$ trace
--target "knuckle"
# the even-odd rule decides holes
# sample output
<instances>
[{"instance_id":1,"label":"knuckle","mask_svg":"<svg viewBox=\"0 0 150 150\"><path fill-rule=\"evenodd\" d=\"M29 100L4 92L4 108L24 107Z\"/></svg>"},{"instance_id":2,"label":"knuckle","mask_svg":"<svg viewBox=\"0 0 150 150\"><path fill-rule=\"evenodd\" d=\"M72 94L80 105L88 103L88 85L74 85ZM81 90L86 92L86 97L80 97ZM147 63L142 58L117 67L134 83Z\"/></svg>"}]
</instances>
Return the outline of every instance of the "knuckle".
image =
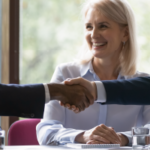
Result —
<instances>
[{"instance_id":1,"label":"knuckle","mask_svg":"<svg viewBox=\"0 0 150 150\"><path fill-rule=\"evenodd\" d=\"M105 133L107 135L111 133L107 130Z\"/></svg>"},{"instance_id":2,"label":"knuckle","mask_svg":"<svg viewBox=\"0 0 150 150\"><path fill-rule=\"evenodd\" d=\"M107 127L114 130L115 129L111 126Z\"/></svg>"},{"instance_id":3,"label":"knuckle","mask_svg":"<svg viewBox=\"0 0 150 150\"><path fill-rule=\"evenodd\" d=\"M96 126L95 129L95 130L99 130L100 126Z\"/></svg>"},{"instance_id":4,"label":"knuckle","mask_svg":"<svg viewBox=\"0 0 150 150\"><path fill-rule=\"evenodd\" d=\"M114 128L110 127L109 126L110 130L114 130L112 129Z\"/></svg>"},{"instance_id":5,"label":"knuckle","mask_svg":"<svg viewBox=\"0 0 150 150\"><path fill-rule=\"evenodd\" d=\"M106 126L104 124L100 124L99 127L104 128Z\"/></svg>"}]
</instances>

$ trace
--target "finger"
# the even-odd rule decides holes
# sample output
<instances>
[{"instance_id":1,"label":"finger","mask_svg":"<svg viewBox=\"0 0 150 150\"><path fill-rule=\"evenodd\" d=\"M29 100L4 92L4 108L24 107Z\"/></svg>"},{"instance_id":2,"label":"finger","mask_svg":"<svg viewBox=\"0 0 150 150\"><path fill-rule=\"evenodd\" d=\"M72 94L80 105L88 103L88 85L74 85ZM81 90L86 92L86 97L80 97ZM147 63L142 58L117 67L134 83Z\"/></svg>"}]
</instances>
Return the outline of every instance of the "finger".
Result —
<instances>
[{"instance_id":1,"label":"finger","mask_svg":"<svg viewBox=\"0 0 150 150\"><path fill-rule=\"evenodd\" d=\"M65 107L69 109L70 109L71 105L70 107L70 104L66 103L68 104L65 104Z\"/></svg>"},{"instance_id":2,"label":"finger","mask_svg":"<svg viewBox=\"0 0 150 150\"><path fill-rule=\"evenodd\" d=\"M103 124L102 124L98 126L97 129L99 135L104 138L110 141L111 143L116 144L120 144L120 140L118 140L118 137L116 133L114 134L115 133L111 134L113 133L109 130L111 129L107 127Z\"/></svg>"},{"instance_id":3,"label":"finger","mask_svg":"<svg viewBox=\"0 0 150 150\"><path fill-rule=\"evenodd\" d=\"M70 78L68 78L62 82L65 84L70 82L69 81L72 79Z\"/></svg>"},{"instance_id":4,"label":"finger","mask_svg":"<svg viewBox=\"0 0 150 150\"><path fill-rule=\"evenodd\" d=\"M89 103L88 105L89 101L88 103L86 97L85 100L82 101L82 104L80 108L79 107L80 112L85 110L89 105Z\"/></svg>"},{"instance_id":5,"label":"finger","mask_svg":"<svg viewBox=\"0 0 150 150\"><path fill-rule=\"evenodd\" d=\"M121 141L114 129L113 127L107 127L107 126L105 127L109 130L110 134L114 135L114 136L117 140L117 141L121 143Z\"/></svg>"},{"instance_id":6,"label":"finger","mask_svg":"<svg viewBox=\"0 0 150 150\"><path fill-rule=\"evenodd\" d=\"M84 111L87 107L91 106L90 105L89 101L86 96L85 97L84 99L81 99L81 111Z\"/></svg>"},{"instance_id":7,"label":"finger","mask_svg":"<svg viewBox=\"0 0 150 150\"><path fill-rule=\"evenodd\" d=\"M59 100L59 104L62 106L61 100L60 102Z\"/></svg>"},{"instance_id":8,"label":"finger","mask_svg":"<svg viewBox=\"0 0 150 150\"><path fill-rule=\"evenodd\" d=\"M75 109L73 110L76 114L77 113L79 112L79 108L75 107Z\"/></svg>"},{"instance_id":9,"label":"finger","mask_svg":"<svg viewBox=\"0 0 150 150\"><path fill-rule=\"evenodd\" d=\"M85 94L87 98L89 104L92 105L93 104L95 100L93 95L86 89L84 89Z\"/></svg>"},{"instance_id":10,"label":"finger","mask_svg":"<svg viewBox=\"0 0 150 150\"><path fill-rule=\"evenodd\" d=\"M108 134L110 134L111 137L119 140L120 142L120 140L116 133L112 127L108 127L103 124L101 124L100 127L102 127L103 131L104 132Z\"/></svg>"},{"instance_id":11,"label":"finger","mask_svg":"<svg viewBox=\"0 0 150 150\"><path fill-rule=\"evenodd\" d=\"M76 106L74 105L72 105L71 108L72 111L76 110Z\"/></svg>"},{"instance_id":12,"label":"finger","mask_svg":"<svg viewBox=\"0 0 150 150\"><path fill-rule=\"evenodd\" d=\"M72 111L79 111L79 108L74 105L72 105L71 108Z\"/></svg>"},{"instance_id":13,"label":"finger","mask_svg":"<svg viewBox=\"0 0 150 150\"><path fill-rule=\"evenodd\" d=\"M86 84L89 83L85 81L88 81L80 77L77 78L75 78L67 80L64 81L64 84L71 85L75 84L79 84L85 87L89 86Z\"/></svg>"},{"instance_id":14,"label":"finger","mask_svg":"<svg viewBox=\"0 0 150 150\"><path fill-rule=\"evenodd\" d=\"M121 142L121 140L115 131L114 128L110 127L107 128L109 128L111 133L117 138L118 142L122 143Z\"/></svg>"},{"instance_id":15,"label":"finger","mask_svg":"<svg viewBox=\"0 0 150 150\"><path fill-rule=\"evenodd\" d=\"M64 105L60 100L59 103L61 106L65 106Z\"/></svg>"},{"instance_id":16,"label":"finger","mask_svg":"<svg viewBox=\"0 0 150 150\"><path fill-rule=\"evenodd\" d=\"M72 79L68 79L64 81L64 84L68 85L79 84L80 84L79 80L76 78Z\"/></svg>"},{"instance_id":17,"label":"finger","mask_svg":"<svg viewBox=\"0 0 150 150\"><path fill-rule=\"evenodd\" d=\"M92 140L102 142L106 144L110 144L111 142L107 139L101 136L97 135L93 135L92 138Z\"/></svg>"},{"instance_id":18,"label":"finger","mask_svg":"<svg viewBox=\"0 0 150 150\"><path fill-rule=\"evenodd\" d=\"M65 107L65 104L63 102L59 101L59 103L60 105Z\"/></svg>"},{"instance_id":19,"label":"finger","mask_svg":"<svg viewBox=\"0 0 150 150\"><path fill-rule=\"evenodd\" d=\"M77 113L79 113L80 112L78 107L74 112Z\"/></svg>"},{"instance_id":20,"label":"finger","mask_svg":"<svg viewBox=\"0 0 150 150\"><path fill-rule=\"evenodd\" d=\"M110 143L106 143L94 140L90 140L85 144L108 144Z\"/></svg>"}]
</instances>

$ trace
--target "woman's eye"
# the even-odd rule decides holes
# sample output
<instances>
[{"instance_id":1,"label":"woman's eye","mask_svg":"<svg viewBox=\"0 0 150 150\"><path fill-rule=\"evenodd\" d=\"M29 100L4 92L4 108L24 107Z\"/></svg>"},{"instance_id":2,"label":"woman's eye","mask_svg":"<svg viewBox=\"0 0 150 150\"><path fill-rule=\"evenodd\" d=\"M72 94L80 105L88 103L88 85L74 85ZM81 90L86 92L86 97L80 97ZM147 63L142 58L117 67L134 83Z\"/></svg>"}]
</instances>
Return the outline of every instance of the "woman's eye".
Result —
<instances>
[{"instance_id":1,"label":"woman's eye","mask_svg":"<svg viewBox=\"0 0 150 150\"><path fill-rule=\"evenodd\" d=\"M100 28L107 28L107 26L105 25L101 25Z\"/></svg>"},{"instance_id":2,"label":"woman's eye","mask_svg":"<svg viewBox=\"0 0 150 150\"><path fill-rule=\"evenodd\" d=\"M91 29L93 27L89 26L86 26L86 29Z\"/></svg>"}]
</instances>

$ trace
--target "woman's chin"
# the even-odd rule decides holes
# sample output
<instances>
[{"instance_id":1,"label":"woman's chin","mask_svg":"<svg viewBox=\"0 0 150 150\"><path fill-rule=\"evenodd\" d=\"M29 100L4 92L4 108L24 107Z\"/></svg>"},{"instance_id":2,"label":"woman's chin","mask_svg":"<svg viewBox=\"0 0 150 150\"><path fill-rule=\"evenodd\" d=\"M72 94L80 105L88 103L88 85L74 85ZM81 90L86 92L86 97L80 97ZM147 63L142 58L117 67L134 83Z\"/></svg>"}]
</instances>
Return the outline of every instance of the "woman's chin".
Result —
<instances>
[{"instance_id":1,"label":"woman's chin","mask_svg":"<svg viewBox=\"0 0 150 150\"><path fill-rule=\"evenodd\" d=\"M94 50L92 50L92 55L97 58L101 58L101 59L106 57L106 54L99 52L98 52Z\"/></svg>"}]
</instances>

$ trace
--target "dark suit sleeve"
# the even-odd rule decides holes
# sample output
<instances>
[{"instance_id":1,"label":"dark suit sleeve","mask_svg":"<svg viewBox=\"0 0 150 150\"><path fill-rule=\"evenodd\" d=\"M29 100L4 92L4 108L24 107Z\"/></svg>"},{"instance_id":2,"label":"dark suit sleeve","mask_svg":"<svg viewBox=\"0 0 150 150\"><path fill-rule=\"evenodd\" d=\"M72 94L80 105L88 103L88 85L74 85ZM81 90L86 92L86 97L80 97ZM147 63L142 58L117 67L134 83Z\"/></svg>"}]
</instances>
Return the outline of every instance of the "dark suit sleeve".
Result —
<instances>
[{"instance_id":1,"label":"dark suit sleeve","mask_svg":"<svg viewBox=\"0 0 150 150\"><path fill-rule=\"evenodd\" d=\"M116 104L133 105L150 105L150 77L139 77L135 78L126 80L120 80L106 81L102 81L103 84L105 88L106 92L106 96L107 102L104 104Z\"/></svg>"},{"instance_id":2,"label":"dark suit sleeve","mask_svg":"<svg viewBox=\"0 0 150 150\"><path fill-rule=\"evenodd\" d=\"M44 107L45 101L45 92L43 84L27 85L8 84L0 84L0 115L3 116L14 116L32 118L42 118L43 116Z\"/></svg>"}]
</instances>

